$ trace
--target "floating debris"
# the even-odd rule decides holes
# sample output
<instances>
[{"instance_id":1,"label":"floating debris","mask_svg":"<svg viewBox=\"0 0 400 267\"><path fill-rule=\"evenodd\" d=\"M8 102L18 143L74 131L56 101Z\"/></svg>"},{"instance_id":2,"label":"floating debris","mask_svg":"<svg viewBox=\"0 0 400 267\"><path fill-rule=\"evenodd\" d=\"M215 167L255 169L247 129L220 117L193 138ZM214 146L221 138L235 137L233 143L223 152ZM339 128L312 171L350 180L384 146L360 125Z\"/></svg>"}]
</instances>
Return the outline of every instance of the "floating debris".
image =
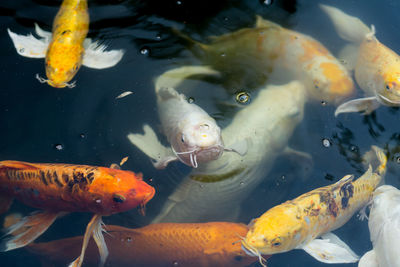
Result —
<instances>
[{"instance_id":1,"label":"floating debris","mask_svg":"<svg viewBox=\"0 0 400 267\"><path fill-rule=\"evenodd\" d=\"M115 98L116 99L124 98L125 97L131 94L133 94L133 92L131 91L126 91L122 93Z\"/></svg>"}]
</instances>

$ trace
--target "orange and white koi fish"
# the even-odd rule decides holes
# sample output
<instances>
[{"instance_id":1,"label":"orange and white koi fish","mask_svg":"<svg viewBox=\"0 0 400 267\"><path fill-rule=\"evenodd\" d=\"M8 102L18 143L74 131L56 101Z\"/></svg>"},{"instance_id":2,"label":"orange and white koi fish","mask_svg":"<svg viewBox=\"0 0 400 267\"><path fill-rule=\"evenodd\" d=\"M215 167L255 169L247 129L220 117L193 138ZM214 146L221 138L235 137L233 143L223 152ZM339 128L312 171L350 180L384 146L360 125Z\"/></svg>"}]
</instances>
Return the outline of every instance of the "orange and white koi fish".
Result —
<instances>
[{"instance_id":1,"label":"orange and white koi fish","mask_svg":"<svg viewBox=\"0 0 400 267\"><path fill-rule=\"evenodd\" d=\"M358 267L381 267L400 266L399 250L398 252L400 237L400 190L390 185L382 185L375 190L373 194L374 196L372 202L368 220L368 224L370 232L370 237L373 245L373 249L364 254L360 260Z\"/></svg>"},{"instance_id":2,"label":"orange and white koi fish","mask_svg":"<svg viewBox=\"0 0 400 267\"><path fill-rule=\"evenodd\" d=\"M40 39L35 38L32 34L26 36L15 34L8 28L8 32L18 53L23 56L33 58L45 58L46 72L47 79L41 78L37 73L36 78L43 83L47 82L51 86L58 88L68 87L71 88L75 86L75 82L69 83L77 72L81 65L97 69L102 69L112 67L120 61L124 53L124 50L117 50L105 51L106 46L92 41L89 39L85 39L89 28L89 16L87 2L86 0L64 0L55 18L53 25L52 33L44 31L35 23L35 30Z\"/></svg>"},{"instance_id":3,"label":"orange and white koi fish","mask_svg":"<svg viewBox=\"0 0 400 267\"><path fill-rule=\"evenodd\" d=\"M357 211L365 206L372 199L372 193L381 181L386 169L386 157L382 150L374 146L367 154L376 166L373 172L370 164L366 173L354 181L354 175L347 175L334 184L316 189L272 208L259 217L251 222L249 231L242 241L242 248L251 255L259 257L261 263L265 266L262 259L261 254L271 255L288 251L294 249L303 249L317 260L327 263L345 263L358 261L358 257L347 245L331 232L345 224ZM374 154L375 158L370 157Z\"/></svg>"},{"instance_id":4,"label":"orange and white koi fish","mask_svg":"<svg viewBox=\"0 0 400 267\"><path fill-rule=\"evenodd\" d=\"M7 251L25 246L33 241L43 233L53 223L56 218L61 216L67 212L91 212L95 214L87 227L80 256L69 266L81 266L89 239L92 235L99 249L102 265L106 259L108 252L102 233L102 216L129 210L138 206L143 206L153 197L155 192L154 188L144 182L142 176L129 171L83 165L51 164L30 163L15 161L0 161L0 211L6 212L14 197L25 204L42 210L22 219L19 223L13 225L6 230L6 235L13 235L19 231L23 232L4 240L0 243L0 251Z\"/></svg>"},{"instance_id":5,"label":"orange and white koi fish","mask_svg":"<svg viewBox=\"0 0 400 267\"><path fill-rule=\"evenodd\" d=\"M144 125L144 135L140 134L129 134L128 137L131 142L141 150L146 151L149 144L155 140L157 145L152 147L154 153L149 155L154 161L154 166L159 169L165 168L172 161L179 160L189 166L197 168L199 163L209 162L218 159L224 151L237 151L233 149L225 148L221 135L221 131L215 120L205 111L200 107L193 103L189 103L185 96L177 92L174 88L182 82L185 78L193 73L201 72L202 74L214 75L218 73L210 69L199 67L187 67L183 73L181 69L175 69L167 71L158 77L155 82L155 91L157 98L157 103L158 111L163 131L167 138L171 146L170 148L164 147L158 142L154 130L147 125Z\"/></svg>"},{"instance_id":6,"label":"orange and white koi fish","mask_svg":"<svg viewBox=\"0 0 400 267\"><path fill-rule=\"evenodd\" d=\"M232 33L213 38L211 44L203 44L186 37L193 44L192 49L196 55L202 59L203 63L215 69L228 76L227 80L231 83L228 87L238 87L253 88L265 85L266 80L271 80L275 83L288 82L294 80L298 80L304 84L310 96L320 101L337 102L351 95L354 90L353 82L346 68L319 42L311 37L292 30L286 29L277 24L257 16L255 28L245 28Z\"/></svg>"},{"instance_id":7,"label":"orange and white koi fish","mask_svg":"<svg viewBox=\"0 0 400 267\"><path fill-rule=\"evenodd\" d=\"M141 228L133 229L110 225L104 227L108 234L105 238L109 248L109 256L107 260L107 265L112 266L172 266L170 265L203 267L220 266L249 266L255 259L245 254L241 248L238 236L244 236L247 232L247 227L243 224L224 222L212 222L210 223L176 224L172 223L152 224ZM82 237L74 237L45 243L34 243L26 248L30 251L41 256L42 262L49 262L61 266L70 261L78 251L79 245L82 241ZM98 257L94 242L89 244L85 259L85 266L98 266Z\"/></svg>"},{"instance_id":8,"label":"orange and white koi fish","mask_svg":"<svg viewBox=\"0 0 400 267\"><path fill-rule=\"evenodd\" d=\"M355 78L359 86L364 90L367 97L356 99L346 102L339 106L335 112L336 117L339 113L351 112L362 112L365 114L369 114L381 104L392 106L400 106L400 58L398 54L378 41L375 35L375 28L372 24L371 29L367 26L358 18L348 15L337 8L325 5L320 5L321 9L328 15L340 37L355 44L351 46L347 46L343 53L343 57L349 61L349 66L354 69Z\"/></svg>"}]
</instances>

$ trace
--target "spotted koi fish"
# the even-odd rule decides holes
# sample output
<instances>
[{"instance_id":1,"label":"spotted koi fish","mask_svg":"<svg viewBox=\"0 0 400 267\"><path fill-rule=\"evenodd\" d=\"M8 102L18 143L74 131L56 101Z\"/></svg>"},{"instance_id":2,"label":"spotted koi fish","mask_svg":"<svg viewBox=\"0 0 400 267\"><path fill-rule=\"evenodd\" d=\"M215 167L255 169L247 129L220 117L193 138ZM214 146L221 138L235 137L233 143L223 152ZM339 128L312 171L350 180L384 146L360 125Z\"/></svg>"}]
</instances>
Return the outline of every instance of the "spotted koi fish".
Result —
<instances>
[{"instance_id":1,"label":"spotted koi fish","mask_svg":"<svg viewBox=\"0 0 400 267\"><path fill-rule=\"evenodd\" d=\"M82 165L54 164L40 164L15 161L0 161L0 212L6 212L13 199L15 198L27 205L44 210L32 214L6 229L6 235L11 235L10 239L4 239L0 244L0 251L7 251L25 246L33 241L43 233L53 223L56 218L61 216L68 212L91 212L95 214L89 223L84 237L81 255L69 266L81 266L89 239L92 235L99 249L102 264L105 262L108 252L102 233L102 216L129 210L138 206L144 206L155 194L155 189L144 182L141 175L128 171L107 168ZM13 235L17 232L21 232L17 235Z\"/></svg>"},{"instance_id":2,"label":"spotted koi fish","mask_svg":"<svg viewBox=\"0 0 400 267\"><path fill-rule=\"evenodd\" d=\"M391 106L400 106L400 56L395 52L380 42L375 35L375 28L372 24L371 29L359 19L349 15L334 7L324 5L320 5L321 9L327 14L332 21L340 37L351 42L343 51L341 56L350 63L347 65L354 70L355 79L360 87L364 90L366 97L348 101L339 106L335 112L336 117L339 113L353 112L362 112L367 115L380 106L380 104Z\"/></svg>"},{"instance_id":3,"label":"spotted koi fish","mask_svg":"<svg viewBox=\"0 0 400 267\"><path fill-rule=\"evenodd\" d=\"M250 230L242 241L242 247L248 254L259 257L260 263L265 266L261 254L269 255L288 251L294 249L302 249L321 262L330 263L346 263L358 261L358 256L341 240L337 236L330 232L342 226L360 209L364 207L371 200L373 192L381 181L386 169L386 157L382 150L377 147L373 146L371 151L366 154L366 158L374 159L375 163L379 164L373 172L370 164L366 173L354 181L354 175L347 175L335 184L316 189L272 208L249 224Z\"/></svg>"},{"instance_id":4,"label":"spotted koi fish","mask_svg":"<svg viewBox=\"0 0 400 267\"><path fill-rule=\"evenodd\" d=\"M120 61L124 53L123 50L104 51L106 46L93 42L89 39L85 39L88 32L89 24L89 16L87 2L86 0L64 0L54 20L52 33L44 31L35 23L35 28L36 34L41 38L37 39L31 34L26 36L13 33L8 28L8 32L19 55L27 57L36 58L41 58L45 57L46 71L47 79L41 78L37 73L36 77L41 82L57 88L70 87L75 87L75 82L69 83L77 72L81 65L96 69L100 69L112 67Z\"/></svg>"},{"instance_id":5,"label":"spotted koi fish","mask_svg":"<svg viewBox=\"0 0 400 267\"><path fill-rule=\"evenodd\" d=\"M172 266L170 265L203 267L220 266L230 266L234 267L247 266L254 261L254 257L247 256L241 248L238 236L244 236L247 232L247 226L239 223L217 222L209 223L170 223L152 224L141 228L133 229L110 225L104 226L109 235L104 235L110 251L107 264L111 266ZM61 266L70 261L77 252L83 237L74 237L43 243L33 243L26 248L31 252L40 255L42 262L55 264L57 266ZM85 259L85 266L98 266L98 258L95 244L90 242Z\"/></svg>"},{"instance_id":6,"label":"spotted koi fish","mask_svg":"<svg viewBox=\"0 0 400 267\"><path fill-rule=\"evenodd\" d=\"M180 33L181 36L192 44L191 48L195 55L201 59L203 63L229 76L228 80L230 84L226 85L227 88L256 88L265 84L266 80L271 81L275 84L295 80L302 82L308 90L308 95L319 101L328 101L336 103L349 96L354 92L353 82L346 68L319 42L311 37L289 29L284 28L277 24L257 16L255 28L245 28L238 31L213 38L209 44L199 43Z\"/></svg>"}]
</instances>

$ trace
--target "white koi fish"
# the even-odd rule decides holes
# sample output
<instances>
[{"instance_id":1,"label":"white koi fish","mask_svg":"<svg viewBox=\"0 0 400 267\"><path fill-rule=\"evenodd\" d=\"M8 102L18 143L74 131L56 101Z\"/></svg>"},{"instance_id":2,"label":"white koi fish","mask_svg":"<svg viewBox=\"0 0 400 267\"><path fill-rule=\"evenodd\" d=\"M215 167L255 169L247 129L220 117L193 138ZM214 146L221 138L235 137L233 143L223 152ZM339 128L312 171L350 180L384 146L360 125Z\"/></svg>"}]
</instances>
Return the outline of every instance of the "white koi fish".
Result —
<instances>
[{"instance_id":1,"label":"white koi fish","mask_svg":"<svg viewBox=\"0 0 400 267\"><path fill-rule=\"evenodd\" d=\"M185 96L177 92L173 87L175 87L184 80L186 76L190 76L193 72L207 74L216 74L217 72L207 68L201 67L188 67L184 69L175 69L166 72L157 78L155 84L159 117L161 122L163 131L171 145L170 149L163 146L159 143L153 130L147 125L144 126L145 135L137 134L129 134L128 137L133 144L146 153L147 149L151 142L146 139L150 138L152 141L157 140L154 144L158 144L161 146L155 146L152 154L148 156L154 160L153 164L158 169L163 169L172 161L179 160L189 166L197 168L199 163L211 161L219 158L224 151L233 151L230 149L225 149L220 129L215 120L207 114L204 110L194 103L189 103Z\"/></svg>"},{"instance_id":2,"label":"white koi fish","mask_svg":"<svg viewBox=\"0 0 400 267\"><path fill-rule=\"evenodd\" d=\"M199 222L225 220L237 220L240 205L265 178L267 174L272 167L275 159L282 153L287 151L287 142L297 124L302 121L304 104L306 97L304 86L300 82L296 81L282 86L269 86L259 91L258 96L235 115L229 126L222 130L222 136L227 144L241 144L245 154L240 155L236 153L225 153L218 159L201 165L184 178L175 191L169 196L160 213L152 222ZM142 147L147 155L156 154L151 150L160 145L153 145L159 143L157 139L151 141L149 137L147 147Z\"/></svg>"},{"instance_id":3,"label":"white koi fish","mask_svg":"<svg viewBox=\"0 0 400 267\"><path fill-rule=\"evenodd\" d=\"M400 236L400 191L395 187L388 185L384 185L379 187L374 191L368 223L373 249L362 256L359 263L358 267L383 267L400 266L399 248Z\"/></svg>"},{"instance_id":4,"label":"white koi fish","mask_svg":"<svg viewBox=\"0 0 400 267\"><path fill-rule=\"evenodd\" d=\"M335 116L341 113L352 112L362 112L365 114L369 114L381 104L389 106L400 106L400 59L399 55L383 44L379 42L375 35L375 28L372 24L371 29L367 26L359 19L349 15L336 8L325 5L320 5L321 9L330 17L340 37L354 44L346 47L343 52L343 56L349 63L350 68L354 68L355 78L358 84L364 91L367 97L351 100L340 105L335 112Z\"/></svg>"},{"instance_id":5,"label":"white koi fish","mask_svg":"<svg viewBox=\"0 0 400 267\"><path fill-rule=\"evenodd\" d=\"M87 4L86 0L64 0L55 18L53 25L52 33L44 31L35 23L35 28L36 34L41 38L37 39L32 34L26 35L19 35L14 33L8 28L8 33L18 54L25 57L36 58L45 58L46 70L47 79L41 78L37 73L36 78L42 83L47 83L51 86L58 88L68 87L71 88L75 86L75 82L69 83L77 72L81 65L91 68L98 69L102 69L112 67L120 61L124 53L124 50L117 50L105 51L106 46L93 42L89 39L85 39L88 31L89 23L89 17Z\"/></svg>"},{"instance_id":6,"label":"white koi fish","mask_svg":"<svg viewBox=\"0 0 400 267\"><path fill-rule=\"evenodd\" d=\"M374 164L375 170L370 164L368 170L355 181L353 175L347 175L334 184L315 189L292 200L287 201L268 210L258 218L253 220L249 225L250 229L246 236L242 241L242 247L249 255L258 256L261 264L266 267L260 254L270 255L285 252L294 249L302 249L319 261L326 263L348 263L358 261L358 256L341 240L331 232L345 224L356 212L368 204L372 197L372 193L381 181L386 171L387 158L380 148L373 146L365 158L370 157L375 153L375 158L369 162Z\"/></svg>"}]
</instances>

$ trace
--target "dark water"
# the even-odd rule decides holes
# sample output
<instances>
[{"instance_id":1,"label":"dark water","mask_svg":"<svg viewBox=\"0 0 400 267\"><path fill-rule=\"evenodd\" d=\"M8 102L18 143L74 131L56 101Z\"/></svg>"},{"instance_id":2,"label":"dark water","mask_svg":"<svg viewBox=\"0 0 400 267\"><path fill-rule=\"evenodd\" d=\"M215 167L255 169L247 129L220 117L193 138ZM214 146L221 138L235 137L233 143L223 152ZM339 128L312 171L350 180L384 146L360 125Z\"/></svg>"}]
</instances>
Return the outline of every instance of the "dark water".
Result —
<instances>
[{"instance_id":1,"label":"dark water","mask_svg":"<svg viewBox=\"0 0 400 267\"><path fill-rule=\"evenodd\" d=\"M284 26L312 36L321 42L333 53L337 53L344 43L337 37L330 23L319 10L315 1L274 1L271 6L259 1L158 1L89 1L91 23L89 37L102 40L112 49L125 49L126 53L120 63L111 69L95 70L82 67L76 76L77 86L72 89L56 89L38 82L34 77L37 72L44 77L44 63L42 59L31 59L22 57L17 54L6 31L7 27L20 34L32 32L34 21L49 31L61 1L20 1L0 2L0 23L1 27L0 48L0 77L1 81L0 100L0 127L1 131L0 160L18 160L32 162L57 162L108 166L124 157L130 156L123 168L143 173L146 181L156 187L157 195L147 206L147 217L143 218L136 211L104 218L105 222L131 227L144 226L151 217L156 215L165 198L172 192L177 182L189 169L178 162L163 172L155 170L146 156L130 144L126 137L128 132L140 132L145 122L156 128L159 124L155 103L153 79L166 70L183 65L200 63L185 47L181 39L171 32L172 27L182 30L197 40L207 41L207 36L223 34L254 25L254 15L258 14ZM386 183L399 187L400 137L399 110L395 108L381 107L369 116L350 114L333 118L334 107L308 102L303 122L296 129L289 143L291 147L309 153L313 156L314 166L306 182L297 178L296 163L290 163L279 157L274 168L266 177L266 182L260 185L243 205L246 209L240 217L245 224L272 206L315 188L333 183L347 174L361 174L360 156L374 144L387 150L390 159ZM377 39L395 51L400 51L398 36L400 21L398 14L400 4L395 1L342 1L327 1L377 28ZM367 223L354 217L335 233L360 256L371 248ZM72 214L59 220L37 240L42 241L83 234L91 214ZM275 255L269 260L268 266L324 266L300 249L286 253ZM0 254L0 266L40 266L37 258L21 249ZM197 103L220 121L222 127L226 125L217 104L208 102L207 90L190 90ZM276 181L275 192L282 192L279 199L268 199L265 193L271 181ZM17 211L27 215L32 209L16 202L10 212ZM132 95L116 100L116 96L127 90L133 91ZM323 139L329 140L330 146L323 146Z\"/></svg>"}]
</instances>

